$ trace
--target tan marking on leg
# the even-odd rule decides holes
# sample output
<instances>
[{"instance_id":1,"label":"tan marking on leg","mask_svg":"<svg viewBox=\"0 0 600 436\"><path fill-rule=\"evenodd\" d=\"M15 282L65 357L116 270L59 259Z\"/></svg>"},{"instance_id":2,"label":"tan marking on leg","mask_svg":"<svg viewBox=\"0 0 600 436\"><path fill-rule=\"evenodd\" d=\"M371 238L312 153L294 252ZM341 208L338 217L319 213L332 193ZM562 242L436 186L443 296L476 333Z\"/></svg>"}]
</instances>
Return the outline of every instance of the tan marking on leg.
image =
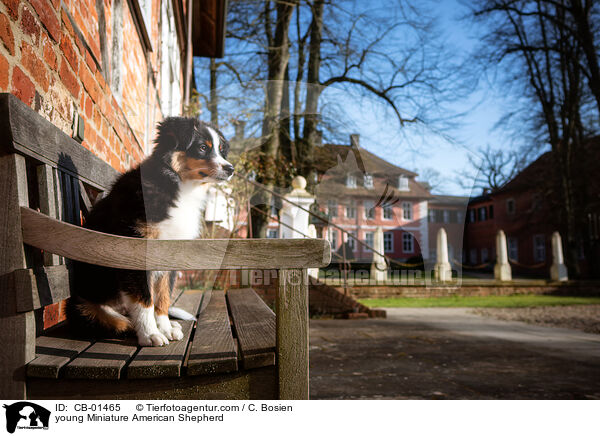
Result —
<instances>
[{"instance_id":1,"label":"tan marking on leg","mask_svg":"<svg viewBox=\"0 0 600 436\"><path fill-rule=\"evenodd\" d=\"M106 328L112 329L117 333L122 333L133 328L127 318L108 306L104 305L101 305L89 302L85 302L77 305L77 308L83 316L97 322Z\"/></svg>"},{"instance_id":2,"label":"tan marking on leg","mask_svg":"<svg viewBox=\"0 0 600 436\"><path fill-rule=\"evenodd\" d=\"M136 232L142 237L149 239L158 239L160 234L159 229L156 225L139 221L138 222L135 227Z\"/></svg>"},{"instance_id":3,"label":"tan marking on leg","mask_svg":"<svg viewBox=\"0 0 600 436\"><path fill-rule=\"evenodd\" d=\"M168 315L168 309L170 305L170 286L169 273L163 273L157 280L153 280L152 287L152 292L155 304L155 313L158 315Z\"/></svg>"}]
</instances>

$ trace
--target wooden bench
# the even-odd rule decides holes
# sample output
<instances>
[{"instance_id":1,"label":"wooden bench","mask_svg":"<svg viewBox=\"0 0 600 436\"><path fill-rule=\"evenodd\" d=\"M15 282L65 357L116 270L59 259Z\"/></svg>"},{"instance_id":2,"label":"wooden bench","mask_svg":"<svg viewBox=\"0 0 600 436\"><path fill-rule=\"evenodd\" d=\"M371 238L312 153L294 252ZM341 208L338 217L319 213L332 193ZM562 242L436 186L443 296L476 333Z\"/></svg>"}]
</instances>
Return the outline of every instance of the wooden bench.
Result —
<instances>
[{"instance_id":1,"label":"wooden bench","mask_svg":"<svg viewBox=\"0 0 600 436\"><path fill-rule=\"evenodd\" d=\"M317 239L287 240L234 239L225 240L164 241L121 237L87 230L79 226L97 197L104 194L118 175L116 171L13 96L0 93L0 216L2 223L0 230L0 342L4 350L0 355L0 391L3 398L83 398L146 399L175 398L308 399L308 287L307 268L327 266L330 259L329 242ZM227 291L185 291L174 295L175 305L199 316L197 322L182 322L185 338L164 347L138 347L134 339L88 341L70 338L64 324L44 331L44 317L50 314L48 309L70 297L70 259L112 267L143 270L250 269L277 269L279 284L275 315L251 289L231 289Z\"/></svg>"}]
</instances>

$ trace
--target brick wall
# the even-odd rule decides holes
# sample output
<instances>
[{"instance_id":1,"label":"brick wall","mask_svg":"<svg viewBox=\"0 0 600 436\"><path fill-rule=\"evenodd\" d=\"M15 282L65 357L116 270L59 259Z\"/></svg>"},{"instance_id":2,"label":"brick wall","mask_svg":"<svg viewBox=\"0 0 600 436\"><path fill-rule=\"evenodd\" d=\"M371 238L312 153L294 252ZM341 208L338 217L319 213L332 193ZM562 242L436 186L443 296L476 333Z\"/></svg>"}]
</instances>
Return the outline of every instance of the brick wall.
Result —
<instances>
[{"instance_id":1,"label":"brick wall","mask_svg":"<svg viewBox=\"0 0 600 436\"><path fill-rule=\"evenodd\" d=\"M139 37L128 1L121 0L123 13L122 98L115 98L110 82L110 56L102 58L98 11L95 0L32 0L26 1L4 0L0 5L0 92L12 93L72 137L74 112L78 112L85 120L85 139L82 145L120 171L124 171L143 158L146 147L153 135L147 133L162 116L159 104L160 89L151 72L156 71L160 53L156 51L159 31L160 1L154 0L150 34L155 40L153 53L146 51ZM106 44L111 44L113 32L111 28L113 2L103 2L106 30Z\"/></svg>"}]
</instances>

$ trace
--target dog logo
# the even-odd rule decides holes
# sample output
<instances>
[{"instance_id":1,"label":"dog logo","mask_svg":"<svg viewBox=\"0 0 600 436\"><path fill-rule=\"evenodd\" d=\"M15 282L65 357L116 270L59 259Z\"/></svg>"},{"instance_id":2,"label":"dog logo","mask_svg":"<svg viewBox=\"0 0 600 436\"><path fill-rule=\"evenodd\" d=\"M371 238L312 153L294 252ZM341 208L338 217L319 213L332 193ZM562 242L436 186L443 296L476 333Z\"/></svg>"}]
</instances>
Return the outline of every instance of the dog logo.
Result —
<instances>
[{"instance_id":1,"label":"dog logo","mask_svg":"<svg viewBox=\"0 0 600 436\"><path fill-rule=\"evenodd\" d=\"M14 433L16 429L48 429L51 412L43 407L31 402L22 401L7 405L2 405L6 410L6 426L8 433Z\"/></svg>"}]
</instances>

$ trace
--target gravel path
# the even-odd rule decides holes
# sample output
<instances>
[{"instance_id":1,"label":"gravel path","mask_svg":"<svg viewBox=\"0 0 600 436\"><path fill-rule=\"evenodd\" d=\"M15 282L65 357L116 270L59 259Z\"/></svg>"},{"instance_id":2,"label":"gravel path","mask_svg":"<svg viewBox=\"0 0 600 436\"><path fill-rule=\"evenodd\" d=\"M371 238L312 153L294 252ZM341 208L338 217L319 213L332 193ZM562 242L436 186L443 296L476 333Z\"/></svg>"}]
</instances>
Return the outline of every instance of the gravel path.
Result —
<instances>
[{"instance_id":1,"label":"gravel path","mask_svg":"<svg viewBox=\"0 0 600 436\"><path fill-rule=\"evenodd\" d=\"M495 308L475 309L471 312L484 316L491 317L501 320L518 321L533 324L556 327L576 329L589 333L600 334L600 305L574 305L570 306L547 306L523 308Z\"/></svg>"}]
</instances>

